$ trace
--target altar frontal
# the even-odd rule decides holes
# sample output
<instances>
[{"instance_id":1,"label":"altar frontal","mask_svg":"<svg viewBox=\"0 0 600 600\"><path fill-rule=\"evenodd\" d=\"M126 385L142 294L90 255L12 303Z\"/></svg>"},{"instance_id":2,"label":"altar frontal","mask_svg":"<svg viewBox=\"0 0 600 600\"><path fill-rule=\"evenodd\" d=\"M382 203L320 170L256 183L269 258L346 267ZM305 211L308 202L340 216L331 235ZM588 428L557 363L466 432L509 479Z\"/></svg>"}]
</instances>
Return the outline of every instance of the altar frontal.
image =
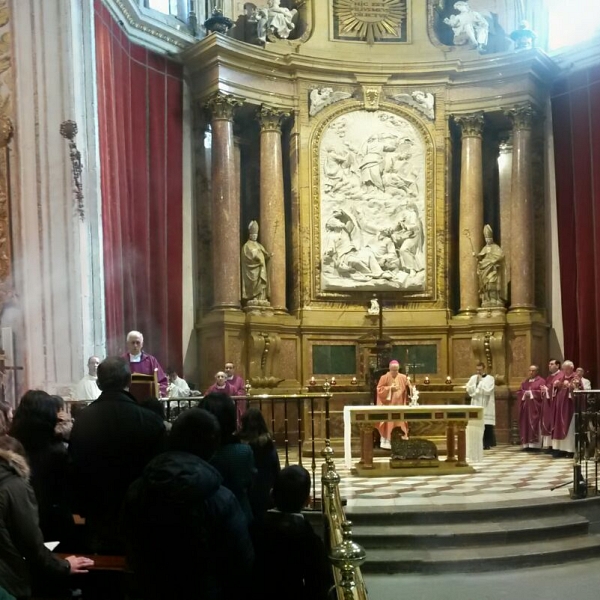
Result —
<instances>
[{"instance_id":1,"label":"altar frontal","mask_svg":"<svg viewBox=\"0 0 600 600\"><path fill-rule=\"evenodd\" d=\"M478 461L481 454L481 437L483 429L483 408L475 406L453 405L408 406L348 406L344 407L344 447L346 467L352 469L353 474L365 477L392 476L438 475L476 472L467 461L468 457ZM447 454L444 462L438 459L435 444L422 438L402 440L401 435L393 438L391 457L389 461L373 461L373 430L379 423L388 421L408 422L410 431L410 423L427 421L445 424L446 428ZM351 450L353 424L358 424L360 432L360 460L353 465Z\"/></svg>"}]
</instances>

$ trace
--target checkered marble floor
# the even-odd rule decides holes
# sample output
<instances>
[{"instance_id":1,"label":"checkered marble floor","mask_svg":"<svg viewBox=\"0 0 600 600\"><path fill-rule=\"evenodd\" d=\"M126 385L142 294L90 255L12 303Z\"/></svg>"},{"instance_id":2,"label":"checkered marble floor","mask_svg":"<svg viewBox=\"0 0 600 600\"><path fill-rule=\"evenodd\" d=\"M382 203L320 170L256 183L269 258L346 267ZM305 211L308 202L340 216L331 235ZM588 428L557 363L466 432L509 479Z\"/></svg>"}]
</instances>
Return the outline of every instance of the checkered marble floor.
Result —
<instances>
[{"instance_id":1,"label":"checkered marble floor","mask_svg":"<svg viewBox=\"0 0 600 600\"><path fill-rule=\"evenodd\" d=\"M476 473L438 476L392 477L367 478L354 476L344 465L342 458L336 456L336 468L341 478L340 495L348 501L348 506L380 506L466 504L538 498L568 498L573 472L573 461L568 459L555 459L546 454L521 451L520 447L501 446L485 452L484 461L470 465L476 469ZM594 479L594 463L589 462L589 480ZM568 484L552 491L551 487Z\"/></svg>"}]
</instances>

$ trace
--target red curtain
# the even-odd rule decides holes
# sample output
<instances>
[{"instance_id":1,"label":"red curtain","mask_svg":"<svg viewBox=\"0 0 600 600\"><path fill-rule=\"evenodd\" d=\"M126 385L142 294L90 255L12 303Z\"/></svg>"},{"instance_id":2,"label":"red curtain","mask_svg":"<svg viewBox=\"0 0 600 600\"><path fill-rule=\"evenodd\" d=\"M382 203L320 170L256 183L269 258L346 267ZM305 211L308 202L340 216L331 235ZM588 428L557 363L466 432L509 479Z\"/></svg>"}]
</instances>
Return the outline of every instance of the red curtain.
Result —
<instances>
[{"instance_id":1,"label":"red curtain","mask_svg":"<svg viewBox=\"0 0 600 600\"><path fill-rule=\"evenodd\" d=\"M577 72L556 82L552 96L558 219L558 233L565 350L565 357L587 370L595 388L599 385L600 367L600 66Z\"/></svg>"},{"instance_id":2,"label":"red curtain","mask_svg":"<svg viewBox=\"0 0 600 600\"><path fill-rule=\"evenodd\" d=\"M126 332L133 329L143 332L145 349L157 357L163 366L171 365L181 372L182 364L182 114L183 75L181 66L130 42L125 34L100 0L95 0L95 20L103 231L107 344L109 354L124 353Z\"/></svg>"}]
</instances>

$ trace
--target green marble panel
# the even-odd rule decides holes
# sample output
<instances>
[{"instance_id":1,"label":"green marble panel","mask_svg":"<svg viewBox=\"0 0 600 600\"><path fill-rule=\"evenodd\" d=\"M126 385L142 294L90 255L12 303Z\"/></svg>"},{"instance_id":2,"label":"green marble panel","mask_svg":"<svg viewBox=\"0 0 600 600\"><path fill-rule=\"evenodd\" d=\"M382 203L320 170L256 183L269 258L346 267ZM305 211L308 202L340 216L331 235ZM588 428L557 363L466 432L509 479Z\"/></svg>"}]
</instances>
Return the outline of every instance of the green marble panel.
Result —
<instances>
[{"instance_id":1,"label":"green marble panel","mask_svg":"<svg viewBox=\"0 0 600 600\"><path fill-rule=\"evenodd\" d=\"M392 351L392 357L401 363L401 371L405 374L407 364L409 367L409 372L419 374L437 374L437 344L415 345L402 345L394 345Z\"/></svg>"},{"instance_id":2,"label":"green marble panel","mask_svg":"<svg viewBox=\"0 0 600 600\"><path fill-rule=\"evenodd\" d=\"M312 348L312 373L315 375L355 375L357 370L356 351L356 345L314 345Z\"/></svg>"}]
</instances>

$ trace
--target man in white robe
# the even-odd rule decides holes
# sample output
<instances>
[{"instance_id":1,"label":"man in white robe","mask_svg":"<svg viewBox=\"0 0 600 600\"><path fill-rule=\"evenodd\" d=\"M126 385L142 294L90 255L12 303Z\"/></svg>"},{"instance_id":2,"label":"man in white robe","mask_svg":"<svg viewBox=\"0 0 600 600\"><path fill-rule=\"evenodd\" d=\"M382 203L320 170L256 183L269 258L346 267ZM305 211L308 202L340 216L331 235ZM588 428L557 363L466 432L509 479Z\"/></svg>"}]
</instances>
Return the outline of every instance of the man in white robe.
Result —
<instances>
[{"instance_id":1,"label":"man in white robe","mask_svg":"<svg viewBox=\"0 0 600 600\"><path fill-rule=\"evenodd\" d=\"M584 369L580 367L576 369L576 374L579 378L581 382L582 389L585 390L590 390L592 389L590 380L584 377L585 373Z\"/></svg>"},{"instance_id":2,"label":"man in white robe","mask_svg":"<svg viewBox=\"0 0 600 600\"><path fill-rule=\"evenodd\" d=\"M466 386L466 390L471 399L471 405L476 406L480 406L484 408L484 425L483 444L484 450L489 449L496 444L494 429L495 423L495 380L493 376L485 373L485 365L479 361L476 366L477 373L470 378Z\"/></svg>"},{"instance_id":3,"label":"man in white robe","mask_svg":"<svg viewBox=\"0 0 600 600\"><path fill-rule=\"evenodd\" d=\"M168 398L182 398L189 397L191 393L190 387L184 379L178 376L177 372L171 368L167 368L167 375L169 383L167 389Z\"/></svg>"},{"instance_id":4,"label":"man in white robe","mask_svg":"<svg viewBox=\"0 0 600 600\"><path fill-rule=\"evenodd\" d=\"M74 395L76 400L95 400L100 396L101 392L97 384L97 370L100 360L97 356L92 356L87 360L88 372L77 384Z\"/></svg>"}]
</instances>

